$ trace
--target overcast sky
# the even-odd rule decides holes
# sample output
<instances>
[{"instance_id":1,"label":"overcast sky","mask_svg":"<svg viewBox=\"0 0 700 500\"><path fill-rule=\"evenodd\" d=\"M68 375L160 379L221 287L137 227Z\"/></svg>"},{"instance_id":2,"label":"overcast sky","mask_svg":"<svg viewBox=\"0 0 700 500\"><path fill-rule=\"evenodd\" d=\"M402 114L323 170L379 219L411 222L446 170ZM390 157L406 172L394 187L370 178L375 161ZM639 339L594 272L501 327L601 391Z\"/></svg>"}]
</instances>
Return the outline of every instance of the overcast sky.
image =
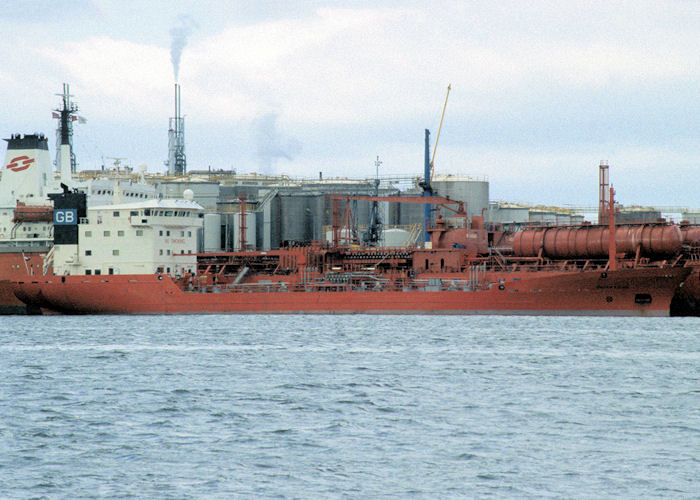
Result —
<instances>
[{"instance_id":1,"label":"overcast sky","mask_svg":"<svg viewBox=\"0 0 700 500\"><path fill-rule=\"evenodd\" d=\"M179 67L189 169L227 169L317 177L374 175L374 159L381 156L381 174L412 175L422 171L424 129L431 129L434 143L448 83L452 86L435 162L436 173L488 177L492 199L564 205L594 206L597 202L597 167L601 160L608 160L618 199L624 203L700 207L700 1L561 2L483 1L156 1L104 0L65 2L4 0L0 9L0 93L0 131L5 138L12 133L50 133L53 157L55 120L50 118L63 82L69 83L86 124L76 125L74 141L80 169L99 168L103 157L124 157L134 167L145 163L150 171L165 171L168 118L173 115L173 34L184 42Z\"/></svg>"}]
</instances>

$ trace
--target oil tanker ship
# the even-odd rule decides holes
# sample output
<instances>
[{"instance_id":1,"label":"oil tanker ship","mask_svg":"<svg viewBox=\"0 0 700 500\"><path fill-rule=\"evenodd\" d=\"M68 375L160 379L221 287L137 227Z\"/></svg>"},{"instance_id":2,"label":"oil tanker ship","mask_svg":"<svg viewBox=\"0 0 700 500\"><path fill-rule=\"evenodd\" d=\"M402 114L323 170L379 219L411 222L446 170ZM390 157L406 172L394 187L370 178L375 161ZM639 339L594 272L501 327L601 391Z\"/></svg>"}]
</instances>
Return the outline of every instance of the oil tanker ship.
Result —
<instances>
[{"instance_id":1,"label":"oil tanker ship","mask_svg":"<svg viewBox=\"0 0 700 500\"><path fill-rule=\"evenodd\" d=\"M333 241L270 251L249 251L195 254L196 232L202 226L201 207L192 200L191 192L184 200L153 200L133 204L86 208L78 193L68 192L52 196L58 217L74 223L56 226L54 247L47 260L57 274L13 281L15 295L30 306L65 313L122 314L239 313L492 314L668 316L674 293L692 271L674 259L683 241L677 225L660 224L617 229L612 212L609 227L558 228L554 237L546 230L523 231L513 235L485 226L483 216L467 216L463 204L442 197L400 197L402 202L430 203L438 208L435 223L426 228L430 239L424 248L382 248L354 245L340 221L339 198L349 199L366 197L330 197L333 213ZM443 217L441 211L451 211L451 217Z\"/></svg>"},{"instance_id":2,"label":"oil tanker ship","mask_svg":"<svg viewBox=\"0 0 700 500\"><path fill-rule=\"evenodd\" d=\"M45 138L37 136L13 137L8 141L8 155L1 185L9 189L14 231L25 222L43 223L42 247L33 253L19 249L0 253L0 282L0 301L21 299L30 312L46 310L68 313L190 313L213 312L258 313L361 313L558 314L668 316L674 300L693 310L700 294L697 252L685 251L685 237L699 239L690 227L683 230L672 224L615 225L612 192L608 198L609 225L536 228L512 234L485 223L483 215L468 216L463 203L431 194L428 134L426 130L424 197L328 196L333 216L333 241L271 250L197 254L197 234L202 226L203 209L190 196L184 200L151 199L128 204L86 203L88 188L63 184L63 193L47 187L47 179L53 179ZM432 218L429 206L434 206L435 222L425 227L426 245L412 248L379 248L348 237L356 231L340 222L348 220L350 198L375 202L384 201L425 204L426 222ZM71 179L74 163L68 130L75 115L64 86L64 104L59 113L60 162L61 179ZM40 202L35 206L11 197L17 195L9 181L24 183L33 178L32 190L24 196ZM245 208L240 208L240 233L245 238ZM24 171L25 179L13 176Z\"/></svg>"},{"instance_id":3,"label":"oil tanker ship","mask_svg":"<svg viewBox=\"0 0 700 500\"><path fill-rule=\"evenodd\" d=\"M54 207L46 195L61 192L60 184L63 183L82 190L90 196L91 203L106 204L114 200L114 196L155 198L155 188L145 183L123 183L106 177L113 172L103 171L104 177L80 181L74 178L76 163L72 148L72 124L79 120L77 106L71 102L68 84L64 84L60 107L54 110L53 116L58 119L56 173L51 164L47 137L42 134L13 134L6 139L7 149L0 179L0 314L21 314L36 312L17 299L9 284L9 280L32 276L40 276L52 272L51 268L44 268L44 257L50 250L53 244L53 219Z\"/></svg>"}]
</instances>

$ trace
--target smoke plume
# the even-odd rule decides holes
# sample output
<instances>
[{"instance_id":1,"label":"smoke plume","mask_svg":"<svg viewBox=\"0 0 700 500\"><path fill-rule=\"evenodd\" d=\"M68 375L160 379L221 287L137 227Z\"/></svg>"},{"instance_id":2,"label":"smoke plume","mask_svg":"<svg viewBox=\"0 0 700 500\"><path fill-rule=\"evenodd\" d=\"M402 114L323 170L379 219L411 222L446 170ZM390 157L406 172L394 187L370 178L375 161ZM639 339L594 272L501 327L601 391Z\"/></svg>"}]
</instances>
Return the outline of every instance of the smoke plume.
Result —
<instances>
[{"instance_id":1,"label":"smoke plume","mask_svg":"<svg viewBox=\"0 0 700 500\"><path fill-rule=\"evenodd\" d=\"M285 136L278 130L277 123L278 115L274 113L269 113L254 122L253 126L255 139L257 150L257 156L262 173L270 174L274 173L272 167L280 159L293 160L294 156L300 153L302 148L300 142L292 137Z\"/></svg>"},{"instance_id":2,"label":"smoke plume","mask_svg":"<svg viewBox=\"0 0 700 500\"><path fill-rule=\"evenodd\" d=\"M175 82L178 81L180 62L183 49L187 44L188 38L197 25L191 17L187 16L180 16L178 19L178 24L171 29L170 32L172 38L171 43L171 59L173 66Z\"/></svg>"}]
</instances>

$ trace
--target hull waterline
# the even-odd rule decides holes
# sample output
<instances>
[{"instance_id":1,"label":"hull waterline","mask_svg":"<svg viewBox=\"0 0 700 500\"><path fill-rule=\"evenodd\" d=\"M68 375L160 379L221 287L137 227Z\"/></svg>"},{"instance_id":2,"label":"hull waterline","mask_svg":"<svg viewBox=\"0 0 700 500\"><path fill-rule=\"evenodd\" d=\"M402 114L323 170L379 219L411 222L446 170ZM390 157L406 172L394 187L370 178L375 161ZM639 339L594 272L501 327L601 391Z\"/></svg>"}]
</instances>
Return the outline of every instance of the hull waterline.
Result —
<instances>
[{"instance_id":1,"label":"hull waterline","mask_svg":"<svg viewBox=\"0 0 700 500\"><path fill-rule=\"evenodd\" d=\"M219 313L366 314L489 314L641 316L668 316L673 293L691 271L685 268L635 269L606 272L590 271L571 273L533 273L532 277L520 277L515 280L494 282L489 286L474 290L442 289L402 291L398 290L366 291L328 287L324 289L312 288L290 291L272 284L247 291L238 291L225 287L210 286L199 290L186 291L167 275L57 276L46 279L14 282L16 296L28 304L64 313L81 314L184 314Z\"/></svg>"}]
</instances>

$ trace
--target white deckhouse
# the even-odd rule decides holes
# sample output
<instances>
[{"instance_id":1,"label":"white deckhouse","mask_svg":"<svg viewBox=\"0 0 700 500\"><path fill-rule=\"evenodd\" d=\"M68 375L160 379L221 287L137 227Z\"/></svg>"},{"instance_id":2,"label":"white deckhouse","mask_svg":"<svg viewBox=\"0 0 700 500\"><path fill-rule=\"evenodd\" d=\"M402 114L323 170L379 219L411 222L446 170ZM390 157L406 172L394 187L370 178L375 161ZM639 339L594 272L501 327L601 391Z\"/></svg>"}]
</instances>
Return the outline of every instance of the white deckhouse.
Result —
<instances>
[{"instance_id":1,"label":"white deckhouse","mask_svg":"<svg viewBox=\"0 0 700 500\"><path fill-rule=\"evenodd\" d=\"M55 274L60 275L140 274L165 273L176 276L195 271L198 231L202 226L203 207L190 199L178 200L169 199L161 200L152 199L139 202L87 207L87 217L78 221L78 244L55 245L47 258L47 263L52 262Z\"/></svg>"}]
</instances>

